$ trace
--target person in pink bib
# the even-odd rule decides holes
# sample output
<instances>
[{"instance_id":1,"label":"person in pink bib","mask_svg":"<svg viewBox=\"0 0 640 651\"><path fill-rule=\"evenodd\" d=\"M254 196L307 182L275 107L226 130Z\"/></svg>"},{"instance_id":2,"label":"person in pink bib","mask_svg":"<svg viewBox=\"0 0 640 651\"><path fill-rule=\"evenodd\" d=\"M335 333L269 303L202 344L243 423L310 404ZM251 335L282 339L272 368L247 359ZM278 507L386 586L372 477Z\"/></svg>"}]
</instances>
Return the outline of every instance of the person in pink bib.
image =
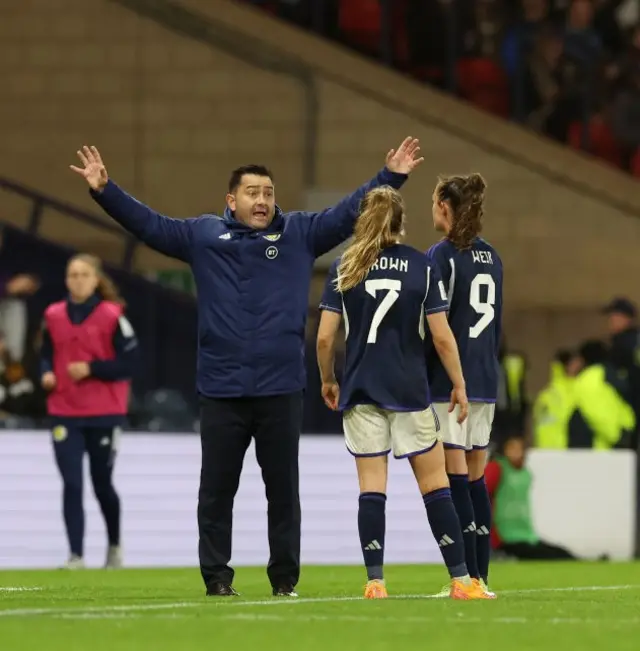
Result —
<instances>
[{"instance_id":1,"label":"person in pink bib","mask_svg":"<svg viewBox=\"0 0 640 651\"><path fill-rule=\"evenodd\" d=\"M63 514L70 550L66 569L80 569L84 567L83 457L87 451L94 491L104 517L108 539L108 548L105 567L116 568L122 565L120 538L120 500L113 485L112 477L120 428L125 423L128 407L131 379L137 361L138 345L134 330L124 315L125 304L111 280L104 274L100 260L91 255L82 254L72 257L67 266L66 283L69 294L66 300L50 304L44 315L41 357L41 379L43 388L48 392L47 411L51 419L55 458L63 481Z\"/></svg>"}]
</instances>

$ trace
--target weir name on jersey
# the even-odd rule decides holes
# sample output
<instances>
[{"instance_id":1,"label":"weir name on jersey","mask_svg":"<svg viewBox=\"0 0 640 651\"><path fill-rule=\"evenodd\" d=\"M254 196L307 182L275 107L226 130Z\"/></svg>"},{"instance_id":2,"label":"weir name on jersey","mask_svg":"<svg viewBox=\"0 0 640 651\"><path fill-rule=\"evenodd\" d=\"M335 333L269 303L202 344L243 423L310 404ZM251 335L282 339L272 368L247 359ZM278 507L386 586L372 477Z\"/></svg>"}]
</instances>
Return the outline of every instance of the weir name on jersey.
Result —
<instances>
[{"instance_id":1,"label":"weir name on jersey","mask_svg":"<svg viewBox=\"0 0 640 651\"><path fill-rule=\"evenodd\" d=\"M473 263L494 264L491 252L487 251L476 250L472 250Z\"/></svg>"}]
</instances>

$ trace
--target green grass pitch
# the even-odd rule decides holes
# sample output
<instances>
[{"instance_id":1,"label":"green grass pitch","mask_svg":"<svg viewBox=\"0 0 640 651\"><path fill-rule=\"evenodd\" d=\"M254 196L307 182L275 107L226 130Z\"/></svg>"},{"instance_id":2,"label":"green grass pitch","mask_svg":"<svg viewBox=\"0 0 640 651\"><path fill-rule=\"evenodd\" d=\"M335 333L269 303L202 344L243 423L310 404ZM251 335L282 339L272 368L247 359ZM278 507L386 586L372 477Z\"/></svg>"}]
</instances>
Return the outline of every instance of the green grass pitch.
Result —
<instances>
[{"instance_id":1,"label":"green grass pitch","mask_svg":"<svg viewBox=\"0 0 640 651\"><path fill-rule=\"evenodd\" d=\"M476 651L535 651L637 650L640 646L640 564L612 563L496 563L492 569L491 586L500 595L497 601L461 602L430 598L445 584L444 568L437 566L389 566L385 574L391 599L376 601L362 600L363 570L358 567L305 567L298 589L299 600L272 599L264 568L238 568L235 583L241 598L206 598L197 569L50 571L0 571L0 648L4 651L179 651L227 649L295 651L386 650L433 650L464 647Z\"/></svg>"}]
</instances>

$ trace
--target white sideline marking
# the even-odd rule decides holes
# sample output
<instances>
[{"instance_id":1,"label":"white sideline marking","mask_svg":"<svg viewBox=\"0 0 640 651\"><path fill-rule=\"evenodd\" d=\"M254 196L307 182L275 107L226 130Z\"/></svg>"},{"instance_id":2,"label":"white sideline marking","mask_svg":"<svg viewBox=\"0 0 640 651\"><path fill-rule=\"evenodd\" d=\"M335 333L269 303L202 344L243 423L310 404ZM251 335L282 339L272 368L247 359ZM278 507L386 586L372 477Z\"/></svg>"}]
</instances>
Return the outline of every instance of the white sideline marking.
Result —
<instances>
[{"instance_id":1,"label":"white sideline marking","mask_svg":"<svg viewBox=\"0 0 640 651\"><path fill-rule=\"evenodd\" d=\"M24 592L39 591L43 589L40 587L35 587L13 586L0 586L0 592Z\"/></svg>"},{"instance_id":2,"label":"white sideline marking","mask_svg":"<svg viewBox=\"0 0 640 651\"><path fill-rule=\"evenodd\" d=\"M403 617L384 617L340 615L305 615L295 618L295 621L334 621L367 622L379 621L399 623L427 623L478 624L494 623L499 624L524 624L535 623L564 624L587 624L602 625L604 621L588 618L535 618L531 619L520 617L499 617L495 618L465 617L462 613L457 617L419 617L415 616ZM219 619L235 621L275 621L279 622L292 621L290 617L282 615L239 613L237 614L221 615ZM640 623L640 618L621 619L607 620L612 624L624 624L635 625Z\"/></svg>"},{"instance_id":3,"label":"white sideline marking","mask_svg":"<svg viewBox=\"0 0 640 651\"><path fill-rule=\"evenodd\" d=\"M358 601L363 601L363 596L348 596L344 597L287 598L247 601L236 601L231 598L214 599L184 602L157 604L140 604L70 608L36 608L0 609L0 617L15 617L45 615L89 615L93 613L103 614L169 610L187 608L220 608L262 606L270 606ZM640 589L640 585L615 585L610 586L583 586L548 588L537 588L518 590L506 590L498 592L498 596L509 595L562 592L611 591L619 590ZM414 599L436 599L439 595L397 595L389 598L393 600Z\"/></svg>"}]
</instances>

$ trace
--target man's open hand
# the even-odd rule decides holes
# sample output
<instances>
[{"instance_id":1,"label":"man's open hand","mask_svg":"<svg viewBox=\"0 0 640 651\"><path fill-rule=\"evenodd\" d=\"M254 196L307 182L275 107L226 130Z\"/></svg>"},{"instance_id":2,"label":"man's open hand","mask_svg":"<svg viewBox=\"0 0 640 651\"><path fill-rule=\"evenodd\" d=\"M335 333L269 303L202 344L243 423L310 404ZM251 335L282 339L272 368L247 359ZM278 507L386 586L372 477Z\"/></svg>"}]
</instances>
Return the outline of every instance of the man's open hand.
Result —
<instances>
[{"instance_id":1,"label":"man's open hand","mask_svg":"<svg viewBox=\"0 0 640 651\"><path fill-rule=\"evenodd\" d=\"M418 165L424 161L424 157L419 157L420 149L419 144L419 140L411 137L407 137L396 151L393 149L388 152L386 159L386 166L391 172L405 174L410 174Z\"/></svg>"},{"instance_id":2,"label":"man's open hand","mask_svg":"<svg viewBox=\"0 0 640 651\"><path fill-rule=\"evenodd\" d=\"M92 189L99 192L104 188L108 181L108 176L106 168L103 163L99 152L96 147L83 146L77 153L83 167L70 166L71 170L84 177L87 182Z\"/></svg>"}]
</instances>

